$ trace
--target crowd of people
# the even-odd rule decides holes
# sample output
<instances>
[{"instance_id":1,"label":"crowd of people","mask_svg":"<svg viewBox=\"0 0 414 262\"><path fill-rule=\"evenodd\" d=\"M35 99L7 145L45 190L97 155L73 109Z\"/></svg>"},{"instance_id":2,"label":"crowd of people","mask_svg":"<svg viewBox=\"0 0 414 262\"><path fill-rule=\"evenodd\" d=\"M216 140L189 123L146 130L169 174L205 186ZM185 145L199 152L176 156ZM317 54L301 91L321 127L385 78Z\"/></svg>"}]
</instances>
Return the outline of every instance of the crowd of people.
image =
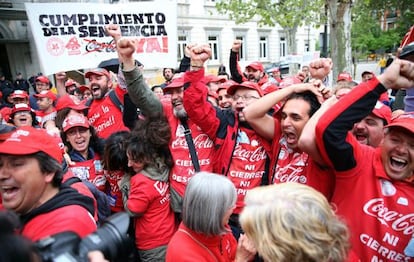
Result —
<instances>
[{"instance_id":1,"label":"crowd of people","mask_svg":"<svg viewBox=\"0 0 414 262\"><path fill-rule=\"evenodd\" d=\"M251 63L241 70L238 59L241 42L236 39L231 47L228 75L223 66L217 75L205 75L205 66L212 54L209 44L188 44L178 69L163 68L165 82L150 88L145 81L141 66L134 58L136 40L122 37L118 25L107 25L107 32L116 42L120 68L116 74L102 68L96 68L84 73L89 85L81 85L61 72L55 74L56 87L52 87L48 76L38 75L34 80L34 92L29 95L30 84L19 75L17 84L1 82L2 99L0 141L0 220L14 228L0 226L0 243L21 242L20 248L9 249L3 261L15 261L25 256L27 261L38 261L39 254L32 244L49 236L71 231L84 238L96 231L113 213L126 212L130 217L130 228L124 234L129 236L128 251L113 258L103 251L89 253L90 261L342 261L412 261L414 245L413 198L414 146L414 114L403 107L393 108L389 90L410 90L414 85L414 56L395 58L379 76L367 71L361 74L362 82L357 84L347 72L341 72L330 87L327 80L333 62L328 58L317 59L302 67L298 74L282 77L276 68L269 76L260 62ZM407 96L406 107L411 109L410 100ZM413 42L402 48L412 48Z\"/></svg>"}]
</instances>

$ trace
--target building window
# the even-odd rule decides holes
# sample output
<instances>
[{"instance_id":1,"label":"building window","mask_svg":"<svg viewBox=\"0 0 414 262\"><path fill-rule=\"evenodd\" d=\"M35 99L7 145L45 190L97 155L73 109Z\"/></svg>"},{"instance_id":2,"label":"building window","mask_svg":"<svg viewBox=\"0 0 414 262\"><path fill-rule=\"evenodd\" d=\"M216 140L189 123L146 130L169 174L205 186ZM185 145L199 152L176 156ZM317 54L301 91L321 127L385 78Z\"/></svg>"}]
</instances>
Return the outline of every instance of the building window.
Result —
<instances>
[{"instance_id":1,"label":"building window","mask_svg":"<svg viewBox=\"0 0 414 262\"><path fill-rule=\"evenodd\" d=\"M217 35L209 35L208 38L208 44L209 44L212 51L212 54L211 61L220 61L220 54L219 36Z\"/></svg>"},{"instance_id":2,"label":"building window","mask_svg":"<svg viewBox=\"0 0 414 262\"><path fill-rule=\"evenodd\" d=\"M245 60L246 60L246 46L245 42L246 37L243 35L236 35L236 39L241 41L241 47L239 51L239 59L240 61Z\"/></svg>"},{"instance_id":3,"label":"building window","mask_svg":"<svg viewBox=\"0 0 414 262\"><path fill-rule=\"evenodd\" d=\"M287 43L285 37L281 37L280 40L280 57L285 57L287 54Z\"/></svg>"},{"instance_id":4,"label":"building window","mask_svg":"<svg viewBox=\"0 0 414 262\"><path fill-rule=\"evenodd\" d=\"M305 40L305 44L304 49L305 52L309 52L310 50L309 40Z\"/></svg>"},{"instance_id":5,"label":"building window","mask_svg":"<svg viewBox=\"0 0 414 262\"><path fill-rule=\"evenodd\" d=\"M180 35L178 36L177 53L177 60L180 61L184 56L185 52L185 48L187 44L187 36L185 35Z\"/></svg>"},{"instance_id":6,"label":"building window","mask_svg":"<svg viewBox=\"0 0 414 262\"><path fill-rule=\"evenodd\" d=\"M260 59L267 59L268 57L268 40L266 36L261 36L259 39L259 55Z\"/></svg>"}]
</instances>

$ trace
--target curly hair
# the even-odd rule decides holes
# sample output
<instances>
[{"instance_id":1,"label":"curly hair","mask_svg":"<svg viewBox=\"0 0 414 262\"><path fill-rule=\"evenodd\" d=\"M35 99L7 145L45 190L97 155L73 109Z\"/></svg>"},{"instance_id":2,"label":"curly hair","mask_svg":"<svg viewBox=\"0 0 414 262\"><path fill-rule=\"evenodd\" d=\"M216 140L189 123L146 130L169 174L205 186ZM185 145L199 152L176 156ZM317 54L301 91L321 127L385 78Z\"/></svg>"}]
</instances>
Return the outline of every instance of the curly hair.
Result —
<instances>
[{"instance_id":1,"label":"curly hair","mask_svg":"<svg viewBox=\"0 0 414 262\"><path fill-rule=\"evenodd\" d=\"M169 143L171 136L170 127L165 117L161 114L152 114L143 120L137 121L136 125L132 131L127 142L127 153L136 161L142 162L145 166L156 163L156 159L161 158L168 167L171 168L173 164L172 158L169 149Z\"/></svg>"},{"instance_id":2,"label":"curly hair","mask_svg":"<svg viewBox=\"0 0 414 262\"><path fill-rule=\"evenodd\" d=\"M126 153L126 146L125 142L128 138L131 132L127 131L119 131L112 134L105 140L104 151L103 157L102 157L104 169L110 171L116 171L118 170L126 172L129 171L128 165L128 161Z\"/></svg>"},{"instance_id":3,"label":"curly hair","mask_svg":"<svg viewBox=\"0 0 414 262\"><path fill-rule=\"evenodd\" d=\"M335 214L325 197L320 193L308 186L297 183L284 183L275 185L259 187L247 192L245 200L245 207L240 216L240 223L247 236L252 240L261 256L267 261L292 262L290 261L311 262L321 261L328 262L341 262L346 260L349 248L349 235L347 227Z\"/></svg>"}]
</instances>

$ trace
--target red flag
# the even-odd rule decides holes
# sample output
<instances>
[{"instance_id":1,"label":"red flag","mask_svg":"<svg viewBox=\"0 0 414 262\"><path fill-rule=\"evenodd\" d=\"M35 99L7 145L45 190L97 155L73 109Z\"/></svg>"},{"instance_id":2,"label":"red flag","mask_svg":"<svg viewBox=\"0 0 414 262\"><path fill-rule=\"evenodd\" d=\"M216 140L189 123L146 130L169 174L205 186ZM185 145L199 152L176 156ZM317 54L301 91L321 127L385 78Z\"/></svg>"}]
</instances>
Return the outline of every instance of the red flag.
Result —
<instances>
[{"instance_id":1,"label":"red flag","mask_svg":"<svg viewBox=\"0 0 414 262\"><path fill-rule=\"evenodd\" d=\"M411 43L412 42L414 42L414 27L413 25L405 35L403 39L402 40L400 47L401 48L402 48Z\"/></svg>"}]
</instances>

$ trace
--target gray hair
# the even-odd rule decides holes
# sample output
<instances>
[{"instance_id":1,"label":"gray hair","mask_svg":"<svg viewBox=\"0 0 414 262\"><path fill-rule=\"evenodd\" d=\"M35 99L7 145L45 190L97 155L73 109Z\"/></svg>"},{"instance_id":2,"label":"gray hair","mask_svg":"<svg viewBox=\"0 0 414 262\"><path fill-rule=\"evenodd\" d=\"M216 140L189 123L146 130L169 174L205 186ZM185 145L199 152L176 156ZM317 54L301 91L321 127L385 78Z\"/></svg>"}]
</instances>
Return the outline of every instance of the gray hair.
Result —
<instances>
[{"instance_id":1,"label":"gray hair","mask_svg":"<svg viewBox=\"0 0 414 262\"><path fill-rule=\"evenodd\" d=\"M190 229L210 236L223 234L227 232L224 224L223 226L223 219L227 211L235 205L237 197L235 188L232 182L226 177L222 175L206 172L200 172L192 177L186 188L183 203L182 221Z\"/></svg>"}]
</instances>

